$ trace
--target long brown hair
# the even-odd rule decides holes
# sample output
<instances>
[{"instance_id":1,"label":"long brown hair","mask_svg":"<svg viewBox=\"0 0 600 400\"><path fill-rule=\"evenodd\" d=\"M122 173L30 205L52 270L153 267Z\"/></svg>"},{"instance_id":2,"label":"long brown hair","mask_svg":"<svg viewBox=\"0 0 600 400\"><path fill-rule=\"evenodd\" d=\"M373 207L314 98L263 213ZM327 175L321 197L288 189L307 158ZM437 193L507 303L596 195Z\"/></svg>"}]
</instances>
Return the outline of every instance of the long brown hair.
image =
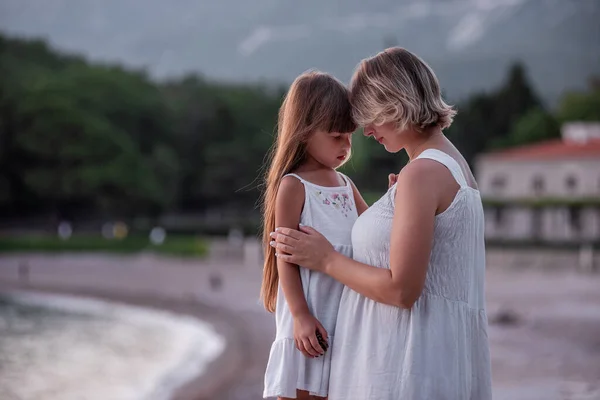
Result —
<instances>
[{"instance_id":1,"label":"long brown hair","mask_svg":"<svg viewBox=\"0 0 600 400\"><path fill-rule=\"evenodd\" d=\"M263 217L263 242L265 258L261 291L261 298L267 311L275 312L279 277L274 249L268 244L271 240L269 235L275 228L275 206L278 189L283 176L295 170L304 162L306 154L306 144L311 135L318 130L345 133L352 132L357 128L353 122L348 90L340 81L328 74L316 71L308 71L296 78L285 97L279 111L276 138L270 153L270 166L265 177L265 188L262 205Z\"/></svg>"}]
</instances>

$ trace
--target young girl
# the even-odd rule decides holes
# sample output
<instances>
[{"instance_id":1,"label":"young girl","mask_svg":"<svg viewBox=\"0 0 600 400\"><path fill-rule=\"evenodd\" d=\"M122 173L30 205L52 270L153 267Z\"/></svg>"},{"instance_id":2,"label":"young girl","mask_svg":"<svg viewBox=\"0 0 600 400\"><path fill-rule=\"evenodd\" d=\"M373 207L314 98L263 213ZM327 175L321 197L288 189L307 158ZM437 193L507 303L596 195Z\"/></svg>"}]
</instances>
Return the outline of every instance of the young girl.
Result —
<instances>
[{"instance_id":1,"label":"young girl","mask_svg":"<svg viewBox=\"0 0 600 400\"><path fill-rule=\"evenodd\" d=\"M277 331L266 370L264 397L308 399L319 399L327 397L330 362L330 354L327 350L335 339L335 324L343 285L322 273L310 271L276 259L269 235L276 227L291 227L297 229L300 224L312 226L322 232L338 251L351 257L351 230L357 216L368 207L351 181L344 175L336 171L350 156L352 131L356 128L352 120L348 92L344 85L330 75L318 72L307 72L298 77L292 85L280 109L276 142L273 149L271 165L266 178L266 191L264 199L264 231L265 259L261 296L267 311L275 312Z\"/></svg>"}]
</instances>

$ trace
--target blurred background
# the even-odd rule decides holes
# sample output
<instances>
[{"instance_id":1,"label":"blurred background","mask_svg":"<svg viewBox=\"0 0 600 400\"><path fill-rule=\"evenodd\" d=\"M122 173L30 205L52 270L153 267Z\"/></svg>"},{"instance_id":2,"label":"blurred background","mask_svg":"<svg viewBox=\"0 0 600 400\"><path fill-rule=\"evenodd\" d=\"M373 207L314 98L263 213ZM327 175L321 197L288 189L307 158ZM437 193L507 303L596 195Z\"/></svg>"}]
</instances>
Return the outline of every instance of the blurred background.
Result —
<instances>
[{"instance_id":1,"label":"blurred background","mask_svg":"<svg viewBox=\"0 0 600 400\"><path fill-rule=\"evenodd\" d=\"M0 399L108 399L260 399L262 375L274 331L272 317L262 311L257 301L261 266L259 202L266 155L272 143L278 109L290 82L308 68L320 69L348 82L358 61L391 46L403 46L421 56L436 72L447 100L460 111L447 134L473 167L484 199L488 253L488 301L496 399L600 399L600 280L598 276L600 233L600 2L596 0L466 0L280 1L35 0L0 0L0 290ZM399 171L407 159L405 154L390 154L358 132L353 137L353 159L343 167L370 204L387 190L387 174ZM83 295L104 303L84 303ZM62 363L49 362L60 355Z\"/></svg>"}]
</instances>

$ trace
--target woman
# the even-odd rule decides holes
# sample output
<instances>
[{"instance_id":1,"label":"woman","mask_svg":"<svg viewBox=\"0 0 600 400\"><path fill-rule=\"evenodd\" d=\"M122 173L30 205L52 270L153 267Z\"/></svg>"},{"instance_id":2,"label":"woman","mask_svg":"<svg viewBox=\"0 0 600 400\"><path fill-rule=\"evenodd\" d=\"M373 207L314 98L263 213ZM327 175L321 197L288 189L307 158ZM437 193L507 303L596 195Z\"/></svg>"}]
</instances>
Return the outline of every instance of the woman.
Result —
<instances>
[{"instance_id":1,"label":"woman","mask_svg":"<svg viewBox=\"0 0 600 400\"><path fill-rule=\"evenodd\" d=\"M410 160L388 192L357 219L352 232L353 260L337 253L322 235L310 227L301 227L303 232L279 227L272 235L278 256L285 261L328 274L345 285L337 321L337 336L332 348L329 400L441 400L491 400L491 377L484 290L485 262L483 209L474 178L464 158L441 132L451 124L455 111L442 100L439 84L433 72L420 58L402 48L392 48L360 63L350 86L354 116L366 136L372 136L390 152L407 151Z\"/></svg>"}]
</instances>

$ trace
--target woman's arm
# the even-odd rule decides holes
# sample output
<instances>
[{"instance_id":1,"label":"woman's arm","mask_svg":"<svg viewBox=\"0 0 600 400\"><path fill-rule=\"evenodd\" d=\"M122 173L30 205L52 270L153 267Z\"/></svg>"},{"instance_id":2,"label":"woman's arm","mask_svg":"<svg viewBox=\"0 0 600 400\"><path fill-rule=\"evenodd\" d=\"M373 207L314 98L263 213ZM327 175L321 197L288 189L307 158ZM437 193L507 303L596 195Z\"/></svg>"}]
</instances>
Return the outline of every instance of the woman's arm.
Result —
<instances>
[{"instance_id":1,"label":"woman's arm","mask_svg":"<svg viewBox=\"0 0 600 400\"><path fill-rule=\"evenodd\" d=\"M361 263L337 253L324 237L311 228L300 227L307 235L284 229L280 231L285 235L277 235L278 249L289 254L279 253L278 257L287 260L294 260L304 266L322 271L354 290L376 301L403 308L410 309L421 293L424 285L432 245L434 222L442 185L439 178L441 165L427 160L419 160L404 168L399 176L396 190L395 209L390 242L390 269L380 268Z\"/></svg>"},{"instance_id":2,"label":"woman's arm","mask_svg":"<svg viewBox=\"0 0 600 400\"><path fill-rule=\"evenodd\" d=\"M334 251L324 264L324 272L352 289L373 300L406 309L410 309L421 293L424 283L430 254L433 235L433 226L437 204L434 194L435 188L430 185L431 181L417 168L406 168L399 177L396 189L395 206L390 242L390 269L376 267L358 262Z\"/></svg>"}]
</instances>

